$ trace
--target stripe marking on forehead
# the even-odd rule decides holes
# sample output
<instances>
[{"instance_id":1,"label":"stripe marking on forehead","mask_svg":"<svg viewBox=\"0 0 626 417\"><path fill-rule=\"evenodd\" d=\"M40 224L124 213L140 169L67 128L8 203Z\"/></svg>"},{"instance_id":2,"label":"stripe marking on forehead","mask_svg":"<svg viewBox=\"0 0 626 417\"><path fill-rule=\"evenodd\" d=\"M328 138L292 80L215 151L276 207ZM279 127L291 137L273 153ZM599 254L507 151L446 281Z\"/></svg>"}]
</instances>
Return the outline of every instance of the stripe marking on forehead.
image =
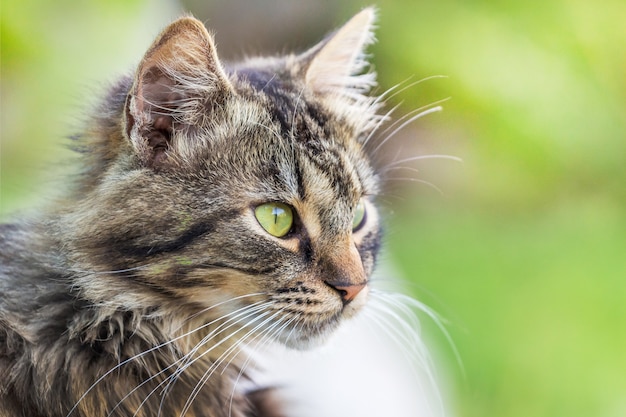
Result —
<instances>
[{"instance_id":1,"label":"stripe marking on forehead","mask_svg":"<svg viewBox=\"0 0 626 417\"><path fill-rule=\"evenodd\" d=\"M332 234L350 227L350 216L355 199L359 197L361 192L361 187L355 168L347 156L340 153L336 157L341 163L332 163L327 166L320 166L320 159L301 158L301 178L305 194L302 207L298 207L300 215L312 239L319 238L325 228L332 228Z\"/></svg>"}]
</instances>

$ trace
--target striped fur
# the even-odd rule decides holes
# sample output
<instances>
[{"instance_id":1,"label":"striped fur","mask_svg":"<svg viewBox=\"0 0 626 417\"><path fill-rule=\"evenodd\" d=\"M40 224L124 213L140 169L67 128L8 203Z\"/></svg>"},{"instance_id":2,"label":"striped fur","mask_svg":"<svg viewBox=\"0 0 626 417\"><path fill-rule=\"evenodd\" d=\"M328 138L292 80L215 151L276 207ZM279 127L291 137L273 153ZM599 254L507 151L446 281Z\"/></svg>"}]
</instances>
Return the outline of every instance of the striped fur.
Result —
<instances>
[{"instance_id":1,"label":"striped fur","mask_svg":"<svg viewBox=\"0 0 626 417\"><path fill-rule=\"evenodd\" d=\"M321 43L302 55L252 59L231 66L220 62L210 35L199 21L187 16L168 26L145 55L133 77L122 78L112 89L80 137L85 164L75 189L65 202L36 218L0 226L0 415L37 417L172 416L279 416L273 389L255 386L245 369L249 366L243 346L251 348L274 340L298 349L318 344L344 320L355 314L367 300L367 287L348 303L329 281L361 286L372 273L381 236L373 200L379 184L362 144L379 122L378 101L365 94L374 83L374 73L364 73L363 49L371 42L372 9L366 9ZM265 202L283 202L294 208L296 216L291 232L281 239L267 234L254 217L254 207ZM354 210L361 198L366 202L365 226L352 230Z\"/></svg>"}]
</instances>

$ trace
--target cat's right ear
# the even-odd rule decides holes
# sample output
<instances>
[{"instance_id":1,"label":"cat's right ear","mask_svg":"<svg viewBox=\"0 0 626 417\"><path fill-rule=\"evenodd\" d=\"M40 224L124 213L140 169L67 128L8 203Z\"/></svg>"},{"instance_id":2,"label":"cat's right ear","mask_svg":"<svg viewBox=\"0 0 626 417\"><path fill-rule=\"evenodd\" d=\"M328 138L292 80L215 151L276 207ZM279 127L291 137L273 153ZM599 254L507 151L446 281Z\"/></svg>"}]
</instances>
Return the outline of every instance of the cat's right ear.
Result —
<instances>
[{"instance_id":1,"label":"cat's right ear","mask_svg":"<svg viewBox=\"0 0 626 417\"><path fill-rule=\"evenodd\" d=\"M217 55L213 39L201 22L191 17L183 17L170 24L156 39L139 64L131 90L127 99L125 111L125 131L142 163L147 166L158 168L180 157L184 158L185 150L189 148L187 141L189 133L194 131L211 107L221 102L232 89L231 85Z\"/></svg>"}]
</instances>

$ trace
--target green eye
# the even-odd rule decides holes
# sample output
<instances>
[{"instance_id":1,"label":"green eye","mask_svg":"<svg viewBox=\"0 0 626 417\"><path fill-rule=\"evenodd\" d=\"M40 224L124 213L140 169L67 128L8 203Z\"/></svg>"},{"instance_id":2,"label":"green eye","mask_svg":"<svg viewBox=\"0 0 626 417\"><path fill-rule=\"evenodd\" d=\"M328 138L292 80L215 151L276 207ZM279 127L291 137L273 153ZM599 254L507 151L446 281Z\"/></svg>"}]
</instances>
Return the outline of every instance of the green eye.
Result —
<instances>
[{"instance_id":1,"label":"green eye","mask_svg":"<svg viewBox=\"0 0 626 417\"><path fill-rule=\"evenodd\" d=\"M360 199L355 209L355 211L352 223L353 231L357 230L364 223L365 215L365 205L362 199Z\"/></svg>"},{"instance_id":2,"label":"green eye","mask_svg":"<svg viewBox=\"0 0 626 417\"><path fill-rule=\"evenodd\" d=\"M290 230L293 223L293 212L290 206L282 203L274 202L258 205L255 210L255 216L261 226L271 235L277 237L284 237Z\"/></svg>"}]
</instances>

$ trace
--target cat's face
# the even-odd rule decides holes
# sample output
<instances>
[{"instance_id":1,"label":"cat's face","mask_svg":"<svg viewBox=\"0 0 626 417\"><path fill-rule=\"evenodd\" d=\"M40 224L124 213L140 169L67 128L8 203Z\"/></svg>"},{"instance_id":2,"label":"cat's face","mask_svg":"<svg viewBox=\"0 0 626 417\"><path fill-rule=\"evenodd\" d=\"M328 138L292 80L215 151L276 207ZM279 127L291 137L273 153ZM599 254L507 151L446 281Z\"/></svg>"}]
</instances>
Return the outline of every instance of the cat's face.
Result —
<instances>
[{"instance_id":1,"label":"cat's face","mask_svg":"<svg viewBox=\"0 0 626 417\"><path fill-rule=\"evenodd\" d=\"M74 241L90 271L128 271L112 275L127 292L141 292L180 304L181 310L210 311L217 305L224 318L292 346L305 347L327 334L344 318L352 315L364 304L380 238L378 216L372 200L377 192L377 180L362 145L375 123L376 104L360 93L371 80L352 75L361 68L360 51L368 41L372 13L358 15L340 31L304 55L267 60L252 60L226 69L219 63L212 40L199 22L185 17L167 28L144 57L129 93L120 125L125 138L106 175L72 220L81 224ZM98 283L91 282L92 291L97 292Z\"/></svg>"}]
</instances>

